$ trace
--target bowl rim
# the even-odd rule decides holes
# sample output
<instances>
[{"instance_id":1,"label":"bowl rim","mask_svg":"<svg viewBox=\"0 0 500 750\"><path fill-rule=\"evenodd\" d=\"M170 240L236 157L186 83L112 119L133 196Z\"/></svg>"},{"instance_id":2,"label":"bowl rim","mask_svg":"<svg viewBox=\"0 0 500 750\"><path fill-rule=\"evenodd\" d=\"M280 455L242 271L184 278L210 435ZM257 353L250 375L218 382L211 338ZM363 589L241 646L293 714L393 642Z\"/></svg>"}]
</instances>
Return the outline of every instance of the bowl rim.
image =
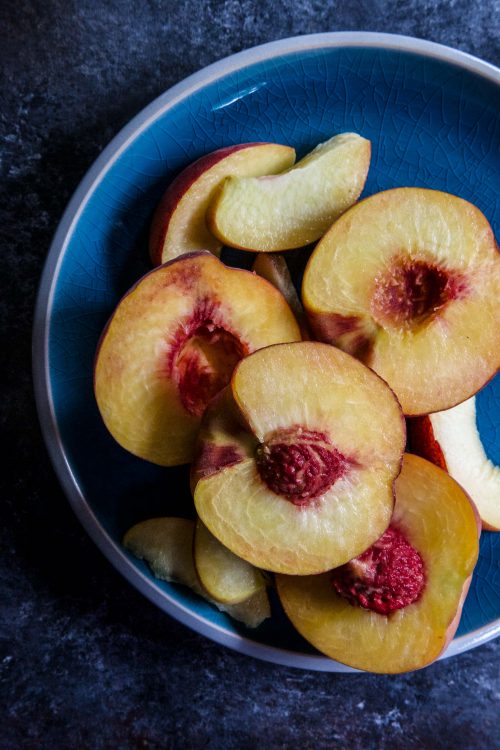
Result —
<instances>
[{"instance_id":1,"label":"bowl rim","mask_svg":"<svg viewBox=\"0 0 500 750\"><path fill-rule=\"evenodd\" d=\"M213 63L177 83L151 102L126 124L97 157L75 190L57 227L44 265L37 296L33 326L32 349L33 382L38 416L43 436L54 470L76 516L93 541L111 563L135 588L166 613L198 633L240 653L285 666L332 672L354 673L358 671L319 654L306 654L264 644L231 632L199 615L172 597L158 584L143 573L103 528L84 497L66 454L56 418L50 382L49 361L49 334L55 290L62 262L74 230L89 199L110 168L132 141L168 110L196 91L222 77L253 64L290 54L318 49L345 48L378 48L415 54L449 63L480 76L500 86L500 68L462 51L440 44L404 35L361 31L315 33L287 38L249 48ZM453 640L440 659L452 656L485 643L500 634L500 617L490 623Z\"/></svg>"}]
</instances>

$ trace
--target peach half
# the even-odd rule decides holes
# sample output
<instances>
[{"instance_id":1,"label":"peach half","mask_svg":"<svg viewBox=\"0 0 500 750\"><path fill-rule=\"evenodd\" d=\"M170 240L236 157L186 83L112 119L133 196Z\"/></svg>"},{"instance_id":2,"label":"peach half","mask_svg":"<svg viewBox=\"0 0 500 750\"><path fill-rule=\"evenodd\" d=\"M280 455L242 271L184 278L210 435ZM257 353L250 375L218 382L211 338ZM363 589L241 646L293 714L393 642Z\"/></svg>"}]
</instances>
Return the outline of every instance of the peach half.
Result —
<instances>
[{"instance_id":1,"label":"peach half","mask_svg":"<svg viewBox=\"0 0 500 750\"><path fill-rule=\"evenodd\" d=\"M422 458L406 453L401 473L396 481L396 502L390 527L372 547L346 565L318 576L277 576L278 594L287 615L299 632L320 651L334 659L355 668L380 673L397 673L418 669L429 664L443 652L455 633L478 555L480 526L477 511L465 492L448 474Z\"/></svg>"},{"instance_id":2,"label":"peach half","mask_svg":"<svg viewBox=\"0 0 500 750\"><path fill-rule=\"evenodd\" d=\"M182 254L206 249L217 255L223 245L210 232L206 226L205 215L214 192L223 179L231 175L252 177L279 173L291 167L295 160L295 152L293 148L283 145L271 143L246 143L223 148L203 156L185 168L169 186L163 196L154 214L150 234L149 249L153 264L157 265L169 261Z\"/></svg>"},{"instance_id":3,"label":"peach half","mask_svg":"<svg viewBox=\"0 0 500 750\"><path fill-rule=\"evenodd\" d=\"M210 403L203 417L192 472L195 505L202 522L225 547L257 567L276 572L300 574L315 573L340 565L366 549L388 527L394 503L393 482L399 472L405 441L405 426L399 403L387 385L370 370L350 356L330 346L313 341L270 346L245 358L236 366L230 385Z\"/></svg>"},{"instance_id":4,"label":"peach half","mask_svg":"<svg viewBox=\"0 0 500 750\"><path fill-rule=\"evenodd\" d=\"M268 596L265 587L261 587L246 599L235 604L224 604L211 598L199 581L193 559L193 545L195 522L189 519L173 517L162 517L149 519L138 523L128 530L123 539L123 546L136 557L146 561L156 578L170 582L183 584L234 619L242 622L249 628L256 628L271 615Z\"/></svg>"},{"instance_id":5,"label":"peach half","mask_svg":"<svg viewBox=\"0 0 500 750\"><path fill-rule=\"evenodd\" d=\"M135 455L160 465L176 465L190 461L201 416L209 400L229 382L235 364L241 357L262 347L279 342L300 340L300 332L294 317L282 295L269 283L250 272L227 267L212 254L207 252L183 256L148 273L121 300L102 335L96 358L94 384L96 401L107 428L120 445Z\"/></svg>"},{"instance_id":6,"label":"peach half","mask_svg":"<svg viewBox=\"0 0 500 750\"><path fill-rule=\"evenodd\" d=\"M222 243L245 250L255 250L260 252L279 251L299 247L315 241L324 234L331 224L359 198L365 184L371 156L371 143L355 133L342 133L321 144L289 170L279 175L260 177L227 177L215 193L207 212L207 223L210 230Z\"/></svg>"},{"instance_id":7,"label":"peach half","mask_svg":"<svg viewBox=\"0 0 500 750\"><path fill-rule=\"evenodd\" d=\"M493 233L485 217L475 206L453 195L419 188L398 188L371 196L346 212L318 244L307 265L302 288L302 298L313 331L317 338L335 345L359 358L383 377L395 392L406 415L418 415L449 408L473 395L494 375L500 364L499 332L500 328L500 257Z\"/></svg>"},{"instance_id":8,"label":"peach half","mask_svg":"<svg viewBox=\"0 0 500 750\"><path fill-rule=\"evenodd\" d=\"M500 531L500 469L486 455L477 426L475 396L448 410L408 420L409 443L411 451L431 461L447 471L464 489L472 498L481 517L483 528L492 531Z\"/></svg>"}]
</instances>

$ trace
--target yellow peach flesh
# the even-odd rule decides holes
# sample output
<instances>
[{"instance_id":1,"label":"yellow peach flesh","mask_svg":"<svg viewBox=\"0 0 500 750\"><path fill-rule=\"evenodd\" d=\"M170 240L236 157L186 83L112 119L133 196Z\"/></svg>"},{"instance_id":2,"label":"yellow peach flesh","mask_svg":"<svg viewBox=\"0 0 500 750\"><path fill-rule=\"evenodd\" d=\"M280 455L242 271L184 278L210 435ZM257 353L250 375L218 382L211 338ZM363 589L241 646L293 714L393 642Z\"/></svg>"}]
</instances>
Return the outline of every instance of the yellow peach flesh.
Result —
<instances>
[{"instance_id":1,"label":"yellow peach flesh","mask_svg":"<svg viewBox=\"0 0 500 750\"><path fill-rule=\"evenodd\" d=\"M265 586L253 592L246 600L233 604L225 604L212 599L203 588L198 578L193 558L193 544L195 524L192 520L174 517L160 517L140 522L127 531L123 540L124 547L135 556L146 561L154 574L158 579L185 585L234 619L243 623L246 627L255 628L271 615L269 600Z\"/></svg>"},{"instance_id":2,"label":"yellow peach flesh","mask_svg":"<svg viewBox=\"0 0 500 750\"><path fill-rule=\"evenodd\" d=\"M392 479L395 474L388 469L352 469L346 479L337 480L334 485L307 508L298 507L288 500L273 493L262 481L257 472L254 459L247 459L201 480L196 487L195 502L199 515L215 536L236 554L254 565L268 570L302 575L320 572L342 564L362 552L382 534L389 524L393 504Z\"/></svg>"},{"instance_id":3,"label":"yellow peach flesh","mask_svg":"<svg viewBox=\"0 0 500 750\"><path fill-rule=\"evenodd\" d=\"M405 431L399 404L385 382L360 362L332 346L315 342L303 342L299 344L267 347L256 356L242 360L235 369L231 383L234 398L257 439L263 443L269 433L295 425L305 428L328 432L341 452L348 456L354 456L362 466L391 465L396 454L399 463Z\"/></svg>"},{"instance_id":4,"label":"yellow peach flesh","mask_svg":"<svg viewBox=\"0 0 500 750\"><path fill-rule=\"evenodd\" d=\"M267 591L264 586L246 600L236 604L223 604L214 601L215 606L223 612L227 613L230 617L241 622L248 628L255 628L261 625L267 619L271 617L271 610Z\"/></svg>"},{"instance_id":5,"label":"yellow peach flesh","mask_svg":"<svg viewBox=\"0 0 500 750\"><path fill-rule=\"evenodd\" d=\"M342 133L319 145L309 154L288 171L276 176L264 177L229 177L221 185L207 211L207 222L211 232L224 243L239 248L264 252L284 250L302 246L318 239L338 217L357 200L364 186L369 166L371 150L370 142L355 133Z\"/></svg>"},{"instance_id":6,"label":"yellow peach flesh","mask_svg":"<svg viewBox=\"0 0 500 750\"><path fill-rule=\"evenodd\" d=\"M145 520L131 527L124 536L123 546L137 558L146 560L155 576L160 579L184 584L199 594L203 593L197 576L192 557L192 546L194 530L194 522L188 519L173 517L159 517Z\"/></svg>"},{"instance_id":7,"label":"yellow peach flesh","mask_svg":"<svg viewBox=\"0 0 500 750\"><path fill-rule=\"evenodd\" d=\"M293 315L280 293L267 282L248 272L226 267L208 252L183 257L148 274L122 299L102 337L97 355L95 373L95 395L104 422L115 439L133 454L160 465L175 465L191 460L200 417L188 411L182 401L178 386L170 371L169 359L176 345L176 338L193 317L198 315L201 323L220 326L242 344L242 351L253 351L267 345L288 340L300 340L300 331ZM210 345L203 354L208 364L217 373L218 361L212 362Z\"/></svg>"},{"instance_id":8,"label":"yellow peach flesh","mask_svg":"<svg viewBox=\"0 0 500 750\"><path fill-rule=\"evenodd\" d=\"M401 473L396 481L396 503L391 524L401 531L424 559L426 584L419 600L386 616L351 604L332 590L331 573L305 577L277 576L277 583L280 599L291 621L302 635L321 651L335 660L363 670L385 673L396 673L420 668L437 658L452 637L457 627L462 604L478 554L479 520L473 504L458 484L443 471L421 458L406 453Z\"/></svg>"},{"instance_id":9,"label":"yellow peach flesh","mask_svg":"<svg viewBox=\"0 0 500 750\"><path fill-rule=\"evenodd\" d=\"M377 194L356 205L340 218L317 246L306 269L302 288L304 304L312 326L318 337L358 356L388 382L400 400L405 414L414 415L448 408L472 395L493 375L500 365L498 334L500 323L500 258L490 226L478 209L457 197L435 191L412 188L402 188ZM395 267L406 263L428 267L456 284L457 289L424 316L401 325L388 314L381 317L374 308L380 286L392 278Z\"/></svg>"},{"instance_id":10,"label":"yellow peach flesh","mask_svg":"<svg viewBox=\"0 0 500 750\"><path fill-rule=\"evenodd\" d=\"M213 417L209 411L201 427L200 441L206 459L213 451L214 465L209 472L198 472L194 496L200 518L215 536L237 555L260 567L275 571L302 574L324 571L347 561L371 545L387 528L393 508L393 480L398 475L405 439L405 429L399 404L384 382L362 364L333 347L311 342L266 348L240 362L233 375L231 389L241 417L253 439L243 441L234 428L210 427ZM256 446L267 441L269 435L294 426L327 435L336 449L347 459L347 470L333 484L303 508L272 491L259 475L255 457ZM238 461L217 468L217 455L233 449L239 453Z\"/></svg>"},{"instance_id":11,"label":"yellow peach flesh","mask_svg":"<svg viewBox=\"0 0 500 750\"><path fill-rule=\"evenodd\" d=\"M284 145L269 143L252 143L225 148L208 155L188 167L168 189L157 209L153 221L150 243L150 253L155 263L164 263L182 254L203 250L209 250L216 254L221 250L221 242L211 234L206 225L205 215L215 190L222 180L231 175L252 177L279 173L291 167L295 160L295 152L293 148Z\"/></svg>"},{"instance_id":12,"label":"yellow peach flesh","mask_svg":"<svg viewBox=\"0 0 500 750\"><path fill-rule=\"evenodd\" d=\"M238 604L248 599L265 586L265 582L259 570L235 555L218 541L198 519L195 532L193 552L195 565L198 576L203 586L211 598L219 602L229 604Z\"/></svg>"}]
</instances>

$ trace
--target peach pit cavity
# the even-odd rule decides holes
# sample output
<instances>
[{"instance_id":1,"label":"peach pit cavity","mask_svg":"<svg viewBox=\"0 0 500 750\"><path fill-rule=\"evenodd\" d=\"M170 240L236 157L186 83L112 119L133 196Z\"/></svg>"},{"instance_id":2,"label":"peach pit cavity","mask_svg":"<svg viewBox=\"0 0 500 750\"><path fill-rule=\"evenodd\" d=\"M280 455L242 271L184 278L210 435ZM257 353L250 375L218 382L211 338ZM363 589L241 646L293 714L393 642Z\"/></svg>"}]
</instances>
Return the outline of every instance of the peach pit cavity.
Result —
<instances>
[{"instance_id":1,"label":"peach pit cavity","mask_svg":"<svg viewBox=\"0 0 500 750\"><path fill-rule=\"evenodd\" d=\"M181 401L185 409L194 416L201 417L210 399L229 383L234 368L238 361L249 353L248 347L222 323L222 317L214 304L200 303L187 321L180 326L174 337L169 354L169 369L177 385Z\"/></svg>"},{"instance_id":2,"label":"peach pit cavity","mask_svg":"<svg viewBox=\"0 0 500 750\"><path fill-rule=\"evenodd\" d=\"M465 290L465 283L462 276L455 271L451 271L437 264L420 260L398 260L393 261L375 281L371 304L371 308L374 319L382 326L405 327L423 322L438 313L449 301L461 296Z\"/></svg>"}]
</instances>

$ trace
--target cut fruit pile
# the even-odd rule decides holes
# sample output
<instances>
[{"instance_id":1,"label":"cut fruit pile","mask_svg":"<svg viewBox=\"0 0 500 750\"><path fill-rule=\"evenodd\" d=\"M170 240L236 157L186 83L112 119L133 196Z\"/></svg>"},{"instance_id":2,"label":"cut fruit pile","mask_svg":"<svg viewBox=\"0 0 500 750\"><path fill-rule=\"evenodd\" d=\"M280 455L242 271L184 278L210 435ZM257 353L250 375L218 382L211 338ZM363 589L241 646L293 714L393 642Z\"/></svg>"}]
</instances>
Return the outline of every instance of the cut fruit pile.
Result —
<instances>
[{"instance_id":1,"label":"cut fruit pile","mask_svg":"<svg viewBox=\"0 0 500 750\"><path fill-rule=\"evenodd\" d=\"M166 581L183 584L213 604L219 609L250 628L257 627L270 616L270 606L265 584L262 574L224 549L208 532L200 531L200 521L196 526L193 520L170 517L149 519L135 525L124 535L123 544L135 557L146 560L156 578ZM200 567L203 572L200 578Z\"/></svg>"},{"instance_id":2,"label":"cut fruit pile","mask_svg":"<svg viewBox=\"0 0 500 750\"><path fill-rule=\"evenodd\" d=\"M155 267L122 298L101 337L95 363L95 395L104 423L119 444L134 455L165 467L191 462L192 505L186 509L187 518L157 518L140 521L124 535L125 548L148 563L155 577L185 585L246 626L256 627L271 614L267 589L275 573L277 595L293 626L321 652L354 668L391 673L418 669L438 658L454 635L477 557L480 528L500 530L500 469L487 460L476 426L474 395L500 368L500 256L489 223L477 208L456 196L420 188L396 188L357 202L368 175L371 143L355 133L343 133L320 145L295 165L295 149L278 144L250 143L221 149L188 166L167 189L153 217L149 250ZM318 240L307 265L300 300L282 252ZM227 266L217 258L223 245L257 253L252 273Z\"/></svg>"},{"instance_id":3,"label":"cut fruit pile","mask_svg":"<svg viewBox=\"0 0 500 750\"><path fill-rule=\"evenodd\" d=\"M243 558L270 571L296 574L319 573L347 562L379 538L389 524L394 503L393 483L399 472L405 441L405 427L399 403L385 383L369 369L336 348L311 341L267 347L245 358L236 366L230 385L210 404L203 418L199 436L199 449L192 468L195 506L202 521L224 545ZM230 454L231 462L219 459Z\"/></svg>"}]
</instances>

